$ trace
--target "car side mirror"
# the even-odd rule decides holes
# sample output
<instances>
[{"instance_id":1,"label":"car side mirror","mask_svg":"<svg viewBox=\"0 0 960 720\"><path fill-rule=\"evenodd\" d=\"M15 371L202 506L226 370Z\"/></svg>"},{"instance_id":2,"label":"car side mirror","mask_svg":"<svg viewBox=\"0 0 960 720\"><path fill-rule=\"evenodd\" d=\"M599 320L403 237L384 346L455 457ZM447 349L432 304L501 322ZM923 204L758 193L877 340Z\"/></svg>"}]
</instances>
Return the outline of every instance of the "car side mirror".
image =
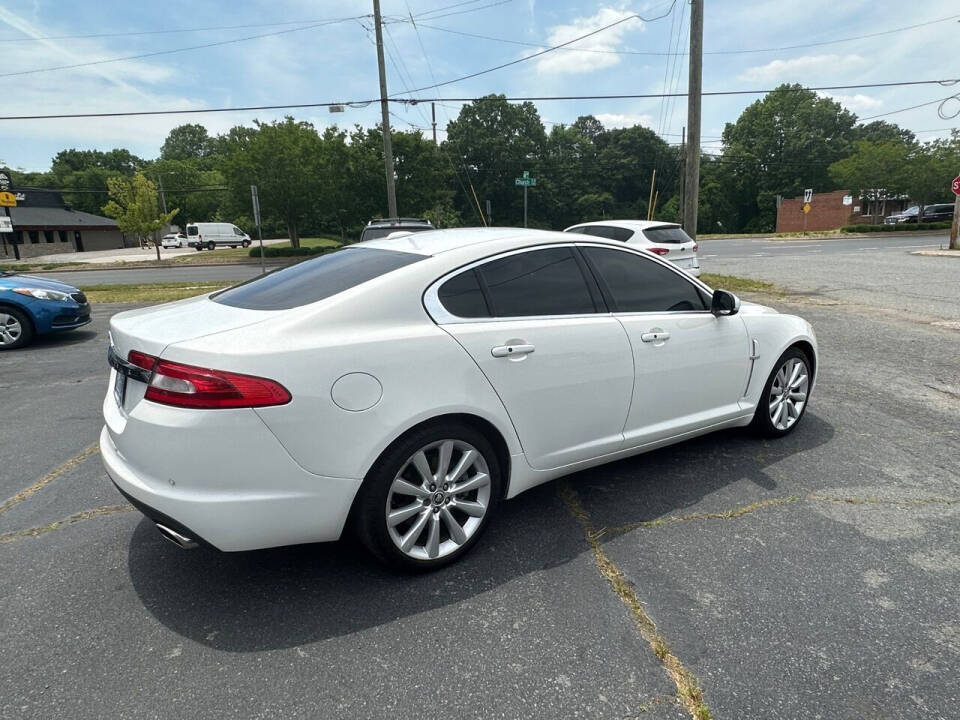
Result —
<instances>
[{"instance_id":1,"label":"car side mirror","mask_svg":"<svg viewBox=\"0 0 960 720\"><path fill-rule=\"evenodd\" d=\"M719 289L714 291L711 304L710 312L716 316L727 316L734 315L739 312L740 306L740 299L734 294L724 290Z\"/></svg>"}]
</instances>

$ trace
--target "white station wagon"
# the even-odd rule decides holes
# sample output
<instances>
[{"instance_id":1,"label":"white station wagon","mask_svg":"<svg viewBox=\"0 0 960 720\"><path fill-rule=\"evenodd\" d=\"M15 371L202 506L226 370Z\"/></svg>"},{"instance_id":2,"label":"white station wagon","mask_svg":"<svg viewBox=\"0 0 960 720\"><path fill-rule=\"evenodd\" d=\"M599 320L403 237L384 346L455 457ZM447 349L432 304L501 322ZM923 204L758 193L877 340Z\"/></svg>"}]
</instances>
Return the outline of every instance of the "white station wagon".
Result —
<instances>
[{"instance_id":1,"label":"white station wagon","mask_svg":"<svg viewBox=\"0 0 960 720\"><path fill-rule=\"evenodd\" d=\"M772 437L792 432L803 417L817 372L817 342L810 323L708 287L660 258L620 242L563 233L509 229L450 229L355 244L204 297L116 314L110 321L111 382L103 404L102 458L113 482L168 538L184 548L203 542L227 552L338 539L348 526L381 560L409 569L433 568L455 560L474 544L502 501L556 477L723 428L749 425Z\"/></svg>"},{"instance_id":2,"label":"white station wagon","mask_svg":"<svg viewBox=\"0 0 960 720\"><path fill-rule=\"evenodd\" d=\"M697 252L698 246L678 224L659 221L631 220L605 220L578 224L567 228L564 231L613 240L625 243L663 257L695 277L699 277L701 273Z\"/></svg>"}]
</instances>

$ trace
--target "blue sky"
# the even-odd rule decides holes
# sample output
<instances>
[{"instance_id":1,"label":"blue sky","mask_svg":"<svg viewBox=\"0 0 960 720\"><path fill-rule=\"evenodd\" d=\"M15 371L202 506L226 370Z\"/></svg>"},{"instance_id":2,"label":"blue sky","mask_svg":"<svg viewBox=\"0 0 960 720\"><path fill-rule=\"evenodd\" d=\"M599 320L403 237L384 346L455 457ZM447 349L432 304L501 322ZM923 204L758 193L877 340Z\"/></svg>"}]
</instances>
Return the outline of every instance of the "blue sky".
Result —
<instances>
[{"instance_id":1,"label":"blue sky","mask_svg":"<svg viewBox=\"0 0 960 720\"><path fill-rule=\"evenodd\" d=\"M174 109L368 99L378 95L376 59L370 20L350 21L314 27L318 21L371 13L371 0L246 0L242 2L168 0L162 4L107 0L89 3L26 0L0 7L0 75L289 31L239 42L133 60L2 77L2 115ZM389 92L428 85L532 54L537 48L459 35L428 26L539 45L560 43L634 13L651 18L670 10L670 0L501 0L477 0L437 12L459 0L382 0L386 18L419 17L419 37L410 22L390 22L386 36ZM688 4L680 0L666 18L648 23L632 20L575 45L592 52L559 51L431 92L446 97L473 97L492 92L520 95L651 93L686 87L686 59L675 65L667 55L613 54L617 51L663 53L687 44ZM826 85L960 77L956 48L960 25L956 19L868 39L787 50L705 55L704 90L771 88L782 82ZM877 0L807 0L803 2L706 0L705 51L740 51L833 41L960 14L955 0L931 0L912 6ZM43 170L60 148L127 148L145 158L155 157L168 130L184 122L202 122L213 134L256 119L271 120L285 112L263 112L101 119L0 121L0 162L28 170ZM685 122L685 100L545 101L537 105L544 121L568 123L581 114L593 113L609 127L644 123L675 143ZM837 91L834 96L863 118L950 95L951 89L938 86ZM756 96L704 98L704 147L719 148L718 135ZM945 135L960 121L939 119L935 105L886 117L920 133L922 140ZM376 104L332 115L325 109L289 110L295 117L323 125L372 125L380 120ZM397 106L393 123L397 128L429 125L429 106ZM88 38L34 39L40 37L177 30L179 32ZM452 102L437 107L441 129L460 106Z\"/></svg>"}]
</instances>

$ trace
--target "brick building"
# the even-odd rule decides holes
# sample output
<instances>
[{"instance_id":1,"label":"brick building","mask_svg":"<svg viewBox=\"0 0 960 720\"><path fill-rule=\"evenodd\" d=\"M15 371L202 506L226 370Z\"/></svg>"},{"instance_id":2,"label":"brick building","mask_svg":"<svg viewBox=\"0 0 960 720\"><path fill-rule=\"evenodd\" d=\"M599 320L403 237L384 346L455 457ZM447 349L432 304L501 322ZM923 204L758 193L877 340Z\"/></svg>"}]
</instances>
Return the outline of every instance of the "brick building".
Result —
<instances>
[{"instance_id":1,"label":"brick building","mask_svg":"<svg viewBox=\"0 0 960 720\"><path fill-rule=\"evenodd\" d=\"M814 193L810 211L807 215L805 225L803 209L804 197L781 198L777 213L776 232L800 232L805 229L809 231L834 230L846 225L876 222L882 224L884 215L888 215L903 211L909 203L906 198L884 198L880 200L870 200L858 197L846 189L825 193ZM877 210L876 220L872 215Z\"/></svg>"},{"instance_id":2,"label":"brick building","mask_svg":"<svg viewBox=\"0 0 960 720\"><path fill-rule=\"evenodd\" d=\"M18 188L10 187L9 191L17 197L17 206L8 210L13 223L13 233L0 233L0 259L24 258L52 254L123 248L128 243L113 219L75 210L65 203L59 192L45 189L22 187Z\"/></svg>"}]
</instances>

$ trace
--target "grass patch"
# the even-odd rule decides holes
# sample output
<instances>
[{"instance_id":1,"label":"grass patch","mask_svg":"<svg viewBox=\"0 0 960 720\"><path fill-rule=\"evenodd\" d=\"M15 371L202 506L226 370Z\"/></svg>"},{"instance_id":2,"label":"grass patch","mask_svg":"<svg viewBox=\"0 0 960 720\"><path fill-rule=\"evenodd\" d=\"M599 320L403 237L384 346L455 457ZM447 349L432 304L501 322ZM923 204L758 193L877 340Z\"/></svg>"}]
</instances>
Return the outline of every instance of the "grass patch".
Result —
<instances>
[{"instance_id":1,"label":"grass patch","mask_svg":"<svg viewBox=\"0 0 960 720\"><path fill-rule=\"evenodd\" d=\"M176 264L186 264L228 262L248 262L259 258L259 243L255 238L250 247L246 249L239 247L235 249L231 248L219 248L213 251L204 250L190 254L178 255L170 260ZM339 239L329 236L325 237L301 238L300 243L301 248L325 248L338 247L341 243ZM291 248L289 241L284 243L276 243L264 246L265 252L265 257L270 257L269 253L271 248Z\"/></svg>"},{"instance_id":2,"label":"grass patch","mask_svg":"<svg viewBox=\"0 0 960 720\"><path fill-rule=\"evenodd\" d=\"M168 283L96 285L81 287L91 303L133 303L168 302L206 294L225 287L230 284L223 282L172 282Z\"/></svg>"},{"instance_id":3,"label":"grass patch","mask_svg":"<svg viewBox=\"0 0 960 720\"><path fill-rule=\"evenodd\" d=\"M714 289L723 289L732 292L778 293L783 291L773 284L763 281L735 276L709 273L703 273L699 279Z\"/></svg>"}]
</instances>

